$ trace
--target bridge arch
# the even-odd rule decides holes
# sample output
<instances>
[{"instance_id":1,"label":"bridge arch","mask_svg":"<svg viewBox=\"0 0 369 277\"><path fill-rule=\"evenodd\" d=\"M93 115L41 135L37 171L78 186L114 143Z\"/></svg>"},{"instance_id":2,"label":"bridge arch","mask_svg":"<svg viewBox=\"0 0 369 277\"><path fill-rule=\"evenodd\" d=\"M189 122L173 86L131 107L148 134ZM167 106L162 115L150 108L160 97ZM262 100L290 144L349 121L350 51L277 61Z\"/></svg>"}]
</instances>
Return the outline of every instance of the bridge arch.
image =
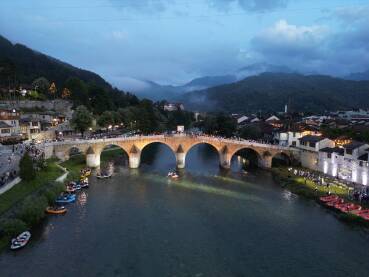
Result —
<instances>
[{"instance_id":1,"label":"bridge arch","mask_svg":"<svg viewBox=\"0 0 369 277\"><path fill-rule=\"evenodd\" d=\"M231 162L233 158L239 154L242 157L247 159L247 163L249 166L256 167L262 166L263 162L263 160L272 155L267 151L261 153L252 147L248 146L244 146L246 147L241 147L235 150L230 156L230 162Z\"/></svg>"},{"instance_id":2,"label":"bridge arch","mask_svg":"<svg viewBox=\"0 0 369 277\"><path fill-rule=\"evenodd\" d=\"M74 155L81 154L85 154L86 149L84 148L86 147L82 147L78 145L72 145L68 147L67 148L65 151L65 156L69 157Z\"/></svg>"},{"instance_id":3,"label":"bridge arch","mask_svg":"<svg viewBox=\"0 0 369 277\"><path fill-rule=\"evenodd\" d=\"M271 165L272 167L276 167L279 166L284 165L288 166L292 164L292 160L289 154L282 151L280 152L276 152L272 157Z\"/></svg>"},{"instance_id":4,"label":"bridge arch","mask_svg":"<svg viewBox=\"0 0 369 277\"><path fill-rule=\"evenodd\" d=\"M184 159L189 156L187 155L194 152L192 152L193 150L202 145L204 145L212 149L213 152L216 153L218 160L219 161L217 161L220 166L224 166L224 160L223 155L224 155L219 147L210 142L204 141L198 141L194 143L193 143L190 145L188 147L184 152ZM199 158L204 159L206 159L206 156L202 155L200 155ZM210 155L212 155L211 152L206 152ZM226 152L228 151L227 149Z\"/></svg>"},{"instance_id":5,"label":"bridge arch","mask_svg":"<svg viewBox=\"0 0 369 277\"><path fill-rule=\"evenodd\" d=\"M152 156L145 155L148 153L149 149L155 151L155 146L159 145L164 146L165 151L169 152L171 157L170 161L169 162L161 163L162 165L167 167L172 168L177 164L177 156L175 150L173 150L173 146L166 143L162 141L154 141L147 143L142 147L137 155L140 155L140 163L142 162L150 164L153 162L156 157L156 155L150 155Z\"/></svg>"}]
</instances>

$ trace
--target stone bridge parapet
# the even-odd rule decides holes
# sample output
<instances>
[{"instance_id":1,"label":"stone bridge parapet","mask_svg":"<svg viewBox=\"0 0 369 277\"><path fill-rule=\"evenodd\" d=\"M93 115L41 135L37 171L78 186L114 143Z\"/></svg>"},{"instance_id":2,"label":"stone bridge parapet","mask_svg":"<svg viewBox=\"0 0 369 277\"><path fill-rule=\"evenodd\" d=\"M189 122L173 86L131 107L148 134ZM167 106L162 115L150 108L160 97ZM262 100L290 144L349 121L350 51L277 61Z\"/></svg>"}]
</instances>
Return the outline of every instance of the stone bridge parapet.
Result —
<instances>
[{"instance_id":1,"label":"stone bridge parapet","mask_svg":"<svg viewBox=\"0 0 369 277\"><path fill-rule=\"evenodd\" d=\"M285 147L277 145L265 144L248 140L237 140L206 136L198 136L182 134L174 135L163 135L119 137L103 139L91 139L87 140L83 139L68 140L59 142L46 143L43 145L47 159L54 156L61 160L68 160L72 148L76 148L86 156L86 162L88 167L98 167L100 164L100 157L103 150L110 145L118 146L126 152L129 158L129 164L130 168L139 168L141 159L141 153L146 146L153 143L161 143L167 145L173 152L176 158L176 163L178 168L184 168L187 154L192 147L199 144L208 144L215 148L219 154L220 166L229 169L233 155L240 150L245 149L250 149L257 154L259 166L263 168L270 168L271 166L273 157L279 154L284 155L292 160L298 156L294 148Z\"/></svg>"}]
</instances>

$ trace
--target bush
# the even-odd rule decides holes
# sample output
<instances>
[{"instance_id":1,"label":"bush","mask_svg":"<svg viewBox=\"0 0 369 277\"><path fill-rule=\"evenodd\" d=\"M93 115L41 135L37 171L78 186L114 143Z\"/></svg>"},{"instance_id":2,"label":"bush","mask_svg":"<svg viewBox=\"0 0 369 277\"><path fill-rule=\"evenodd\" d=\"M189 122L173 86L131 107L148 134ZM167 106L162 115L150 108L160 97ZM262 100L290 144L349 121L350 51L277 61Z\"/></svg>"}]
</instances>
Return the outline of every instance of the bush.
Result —
<instances>
[{"instance_id":1,"label":"bush","mask_svg":"<svg viewBox=\"0 0 369 277\"><path fill-rule=\"evenodd\" d=\"M32 180L35 178L36 174L32 160L28 153L27 151L20 161L19 165L20 171L20 175L21 179L26 181L31 180Z\"/></svg>"},{"instance_id":2,"label":"bush","mask_svg":"<svg viewBox=\"0 0 369 277\"><path fill-rule=\"evenodd\" d=\"M55 201L55 200L60 193L65 190L65 188L64 184L60 183L58 183L54 182L49 184L50 187L46 189L44 193L43 194L47 199L47 200L50 205L54 203Z\"/></svg>"},{"instance_id":3,"label":"bush","mask_svg":"<svg viewBox=\"0 0 369 277\"><path fill-rule=\"evenodd\" d=\"M44 196L37 196L39 197L30 198L26 199L22 206L18 215L19 218L25 222L30 226L33 226L40 222L41 220L45 215L45 209L48 205L48 201L46 197Z\"/></svg>"},{"instance_id":4,"label":"bush","mask_svg":"<svg viewBox=\"0 0 369 277\"><path fill-rule=\"evenodd\" d=\"M24 231L28 229L28 228L27 224L23 221L19 219L8 219L3 222L2 221L1 228L2 230L4 235L11 237L17 236L19 234Z\"/></svg>"}]
</instances>

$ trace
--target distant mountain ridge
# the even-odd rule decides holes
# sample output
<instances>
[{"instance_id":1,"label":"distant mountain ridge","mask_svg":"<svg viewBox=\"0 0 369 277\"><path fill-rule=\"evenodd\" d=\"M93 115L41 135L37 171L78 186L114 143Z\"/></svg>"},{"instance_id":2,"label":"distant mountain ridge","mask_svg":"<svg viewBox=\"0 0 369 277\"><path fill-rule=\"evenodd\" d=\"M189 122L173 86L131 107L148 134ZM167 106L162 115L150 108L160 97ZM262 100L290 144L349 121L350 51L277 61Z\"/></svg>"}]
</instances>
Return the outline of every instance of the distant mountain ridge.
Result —
<instances>
[{"instance_id":1,"label":"distant mountain ridge","mask_svg":"<svg viewBox=\"0 0 369 277\"><path fill-rule=\"evenodd\" d=\"M186 107L195 110L215 111L214 110L233 113L240 112L256 112L260 110L276 112L283 111L284 105L289 103L292 110L297 111L303 111L320 112L328 110L332 110L356 108L369 108L369 81L355 81L347 80L321 75L311 75L307 76L295 73L263 73L256 76L251 76L235 83L215 87L187 93L180 97L180 101L184 102Z\"/></svg>"},{"instance_id":2,"label":"distant mountain ridge","mask_svg":"<svg viewBox=\"0 0 369 277\"><path fill-rule=\"evenodd\" d=\"M293 73L294 71L288 67L273 65L265 63L256 63L241 68L230 74L214 76L207 76L196 78L185 84L177 86L169 85L161 85L151 81L142 81L146 85L144 88L133 90L135 94L142 98L148 98L154 100L162 100L160 99L174 100L186 93L192 91L201 90L221 85L230 84L243 79L246 77L266 72Z\"/></svg>"},{"instance_id":3,"label":"distant mountain ridge","mask_svg":"<svg viewBox=\"0 0 369 277\"><path fill-rule=\"evenodd\" d=\"M361 72L356 73L352 73L345 77L345 79L352 80L358 80L356 81L365 80L369 80L369 68L368 70Z\"/></svg>"}]
</instances>

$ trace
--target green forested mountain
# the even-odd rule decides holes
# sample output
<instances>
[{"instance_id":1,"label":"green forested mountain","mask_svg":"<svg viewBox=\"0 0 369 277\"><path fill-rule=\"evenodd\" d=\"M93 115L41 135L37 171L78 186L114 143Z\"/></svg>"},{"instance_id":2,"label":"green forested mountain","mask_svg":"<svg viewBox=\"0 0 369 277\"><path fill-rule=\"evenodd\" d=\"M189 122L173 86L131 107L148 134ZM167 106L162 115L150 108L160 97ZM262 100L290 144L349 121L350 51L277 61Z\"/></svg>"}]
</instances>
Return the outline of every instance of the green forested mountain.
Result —
<instances>
[{"instance_id":1,"label":"green forested mountain","mask_svg":"<svg viewBox=\"0 0 369 277\"><path fill-rule=\"evenodd\" d=\"M47 98L61 97L64 88L68 88L71 93L69 98L77 105L84 105L91 109L95 113L99 114L106 110L113 110L122 107L138 104L138 99L134 96L114 88L101 77L94 73L86 70L80 69L51 57L38 52L19 44L14 44L0 35L0 87L18 88L25 85L34 87L38 87L40 99ZM53 96L48 93L48 88L53 82L56 86L56 92ZM1 98L7 98L6 93L2 93Z\"/></svg>"},{"instance_id":2,"label":"green forested mountain","mask_svg":"<svg viewBox=\"0 0 369 277\"><path fill-rule=\"evenodd\" d=\"M2 67L7 67L7 70L13 71L17 79L20 83L31 83L38 77L43 76L61 86L69 77L75 77L87 82L93 82L97 85L107 88L111 88L111 86L102 78L98 75L92 72L86 70L80 69L51 57L33 50L21 44L13 44L4 37L0 36L0 60ZM0 78L0 84L8 85L5 78Z\"/></svg>"},{"instance_id":3,"label":"green forested mountain","mask_svg":"<svg viewBox=\"0 0 369 277\"><path fill-rule=\"evenodd\" d=\"M289 105L290 110L295 111L302 111L319 112L328 110L332 110L356 108L369 108L369 81L352 81L320 75L315 75L307 76L298 74L282 73L264 73L257 76L249 77L241 81L234 83L188 93L180 99L190 108L196 110L215 110L229 112L255 112L260 110L267 111L283 111L285 103Z\"/></svg>"},{"instance_id":4,"label":"green forested mountain","mask_svg":"<svg viewBox=\"0 0 369 277\"><path fill-rule=\"evenodd\" d=\"M146 99L140 100L134 95L124 92L113 87L97 74L89 71L80 69L30 49L22 45L14 44L0 36L0 99L35 99L40 100L44 99L65 98L72 101L75 107L82 105L87 107L94 115L102 128L111 125L123 124L128 129L139 130L145 133L175 129L177 125L190 126L193 114L181 111L170 113L163 110L164 102L156 103ZM14 88L18 89L27 85L31 93L24 97L14 92Z\"/></svg>"}]
</instances>

